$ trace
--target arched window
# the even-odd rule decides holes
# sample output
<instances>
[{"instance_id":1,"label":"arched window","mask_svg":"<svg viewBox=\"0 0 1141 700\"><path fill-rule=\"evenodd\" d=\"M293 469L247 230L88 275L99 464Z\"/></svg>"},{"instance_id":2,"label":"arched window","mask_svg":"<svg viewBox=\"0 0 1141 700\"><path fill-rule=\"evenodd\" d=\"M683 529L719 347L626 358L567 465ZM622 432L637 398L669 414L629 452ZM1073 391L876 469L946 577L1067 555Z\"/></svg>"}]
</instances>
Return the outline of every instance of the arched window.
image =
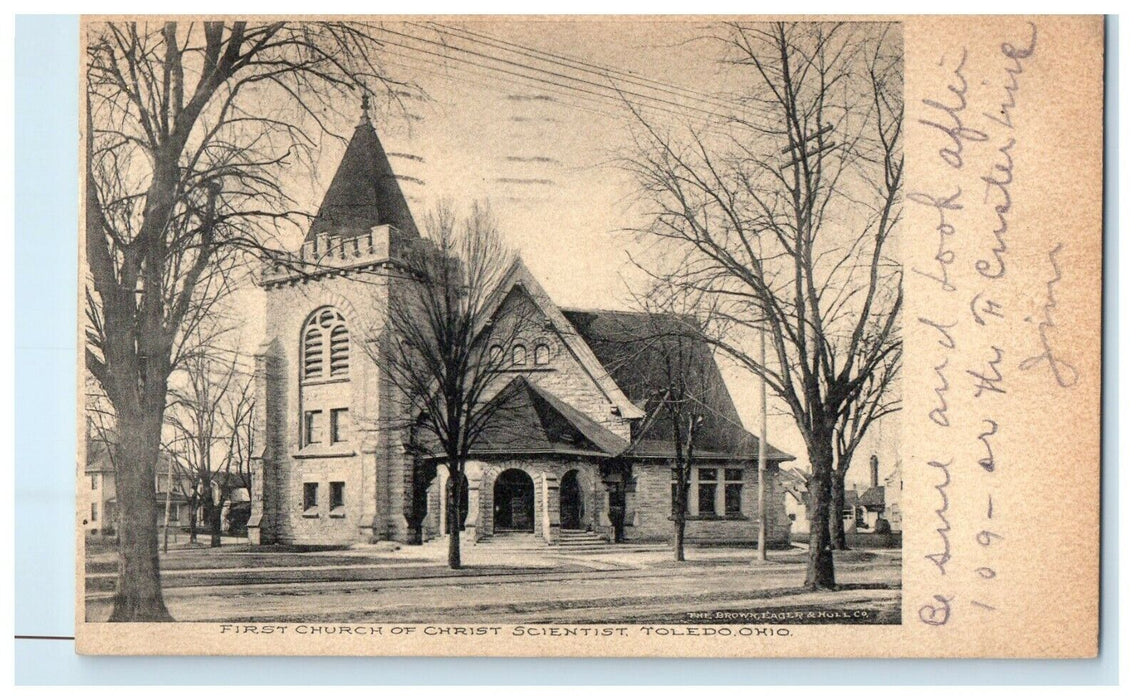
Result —
<instances>
[{"instance_id":1,"label":"arched window","mask_svg":"<svg viewBox=\"0 0 1141 700\"><path fill-rule=\"evenodd\" d=\"M527 350L525 346L521 344L513 346L512 353L512 365L527 365Z\"/></svg>"},{"instance_id":2,"label":"arched window","mask_svg":"<svg viewBox=\"0 0 1141 700\"><path fill-rule=\"evenodd\" d=\"M489 356L489 360L493 367L502 361L503 357L503 348L499 345L494 345L490 347Z\"/></svg>"},{"instance_id":3,"label":"arched window","mask_svg":"<svg viewBox=\"0 0 1141 700\"><path fill-rule=\"evenodd\" d=\"M541 366L548 365L550 361L550 352L549 347L545 344L538 344L535 349L535 366Z\"/></svg>"},{"instance_id":4,"label":"arched window","mask_svg":"<svg viewBox=\"0 0 1141 700\"><path fill-rule=\"evenodd\" d=\"M335 377L348 377L349 369L349 333L344 317L330 306L316 310L309 318L302 329L302 378L307 380Z\"/></svg>"}]
</instances>

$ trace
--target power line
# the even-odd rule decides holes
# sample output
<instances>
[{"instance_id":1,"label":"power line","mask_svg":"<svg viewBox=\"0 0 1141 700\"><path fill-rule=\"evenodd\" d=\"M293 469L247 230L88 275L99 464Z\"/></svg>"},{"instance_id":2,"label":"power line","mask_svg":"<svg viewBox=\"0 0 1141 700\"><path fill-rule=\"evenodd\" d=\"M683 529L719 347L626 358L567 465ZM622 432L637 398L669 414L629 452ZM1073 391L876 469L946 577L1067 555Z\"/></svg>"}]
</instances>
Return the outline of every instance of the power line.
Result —
<instances>
[{"instance_id":1,"label":"power line","mask_svg":"<svg viewBox=\"0 0 1141 700\"><path fill-rule=\"evenodd\" d=\"M589 62L572 57L538 49L473 31L464 27L454 27L430 21L417 26L431 27L438 31L462 39L548 62L568 69L575 70L629 83L684 99L696 101L723 108L741 109L742 105L693 89L644 76L629 70L623 71L611 67ZM766 116L756 112L761 117Z\"/></svg>"},{"instance_id":2,"label":"power line","mask_svg":"<svg viewBox=\"0 0 1141 700\"><path fill-rule=\"evenodd\" d=\"M562 73L465 48L381 27L381 31L450 51L456 51L525 70L543 74L605 91L601 93L573 85L566 85L536 76L518 73L507 69L467 61L463 61L490 70L494 70L541 83L570 89L597 97L614 100L620 103L635 103L631 96L643 101L640 106L649 106L643 100L650 100L665 105L664 109L672 112L677 116L690 116L674 110L685 109L722 120L731 118L731 115L695 107L688 107L666 99L633 91L623 92L614 86L579 78ZM419 51L448 60L462 61L460 58L403 44L402 48Z\"/></svg>"}]
</instances>

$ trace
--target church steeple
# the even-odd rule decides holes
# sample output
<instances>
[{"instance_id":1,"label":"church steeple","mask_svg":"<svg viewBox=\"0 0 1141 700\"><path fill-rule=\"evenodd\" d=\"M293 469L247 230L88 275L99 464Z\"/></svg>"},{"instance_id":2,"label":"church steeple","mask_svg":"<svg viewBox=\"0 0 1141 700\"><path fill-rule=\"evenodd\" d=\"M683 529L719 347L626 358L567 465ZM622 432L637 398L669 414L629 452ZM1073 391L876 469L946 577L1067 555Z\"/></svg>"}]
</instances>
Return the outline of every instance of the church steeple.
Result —
<instances>
[{"instance_id":1,"label":"church steeple","mask_svg":"<svg viewBox=\"0 0 1141 700\"><path fill-rule=\"evenodd\" d=\"M375 226L387 224L394 226L407 236L419 237L418 230L397 178L372 123L370 99L367 92L362 99L361 117L306 237L306 241L314 240L319 233L328 233L332 236L351 237L361 235Z\"/></svg>"}]
</instances>

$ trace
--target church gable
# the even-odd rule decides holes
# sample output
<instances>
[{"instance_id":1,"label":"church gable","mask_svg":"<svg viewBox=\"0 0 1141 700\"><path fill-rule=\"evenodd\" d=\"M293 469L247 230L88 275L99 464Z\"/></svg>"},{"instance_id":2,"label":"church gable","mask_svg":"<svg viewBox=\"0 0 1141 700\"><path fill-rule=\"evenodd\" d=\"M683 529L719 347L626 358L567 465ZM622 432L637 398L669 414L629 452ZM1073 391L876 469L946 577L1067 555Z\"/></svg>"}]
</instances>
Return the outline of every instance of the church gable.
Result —
<instances>
[{"instance_id":1,"label":"church gable","mask_svg":"<svg viewBox=\"0 0 1141 700\"><path fill-rule=\"evenodd\" d=\"M489 327L492 355L503 357L502 377L489 388L494 393L517 378L525 378L529 386L546 391L625 440L628 435L628 421L619 415L611 398L577 355L573 346L525 288L517 285L507 290Z\"/></svg>"},{"instance_id":2,"label":"church gable","mask_svg":"<svg viewBox=\"0 0 1141 700\"><path fill-rule=\"evenodd\" d=\"M520 369L539 370L543 344L550 352L561 351L559 357L552 354L546 368L540 370L553 376L536 376L535 383L542 386L575 381L577 385L563 387L570 396L555 389L555 393L598 420L603 413L607 416L606 422L620 424L625 431L627 420L643 418L645 413L630 400L604 368L588 345L546 293L520 259L516 258L494 294L501 300L492 306L494 310L488 323L504 323L509 314L522 312L536 315L534 321L526 324L527 334L535 336L527 347L528 359ZM505 352L519 353L518 345L503 348Z\"/></svg>"}]
</instances>

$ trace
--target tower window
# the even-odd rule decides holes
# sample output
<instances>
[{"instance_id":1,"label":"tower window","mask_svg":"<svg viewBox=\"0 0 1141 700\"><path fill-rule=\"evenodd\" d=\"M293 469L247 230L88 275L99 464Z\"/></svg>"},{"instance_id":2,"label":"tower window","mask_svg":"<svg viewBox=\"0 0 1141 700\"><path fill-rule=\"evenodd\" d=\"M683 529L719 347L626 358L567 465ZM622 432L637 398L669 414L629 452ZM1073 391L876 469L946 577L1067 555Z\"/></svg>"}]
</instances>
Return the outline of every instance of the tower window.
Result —
<instances>
[{"instance_id":1,"label":"tower window","mask_svg":"<svg viewBox=\"0 0 1141 700\"><path fill-rule=\"evenodd\" d=\"M323 441L322 426L320 420L322 412L318 410L310 410L304 412L304 445L310 445L319 443Z\"/></svg>"},{"instance_id":2,"label":"tower window","mask_svg":"<svg viewBox=\"0 0 1141 700\"><path fill-rule=\"evenodd\" d=\"M303 509L306 513L315 512L317 508L318 498L318 483L314 482L307 482L303 484Z\"/></svg>"},{"instance_id":3,"label":"tower window","mask_svg":"<svg viewBox=\"0 0 1141 700\"><path fill-rule=\"evenodd\" d=\"M344 317L338 312L330 307L325 307L314 312L307 321L302 332L302 379L309 380L334 377L347 377L349 373L349 333Z\"/></svg>"},{"instance_id":4,"label":"tower window","mask_svg":"<svg viewBox=\"0 0 1141 700\"><path fill-rule=\"evenodd\" d=\"M335 408L330 411L330 441L333 443L339 443L347 441L348 437L348 408Z\"/></svg>"}]
</instances>

